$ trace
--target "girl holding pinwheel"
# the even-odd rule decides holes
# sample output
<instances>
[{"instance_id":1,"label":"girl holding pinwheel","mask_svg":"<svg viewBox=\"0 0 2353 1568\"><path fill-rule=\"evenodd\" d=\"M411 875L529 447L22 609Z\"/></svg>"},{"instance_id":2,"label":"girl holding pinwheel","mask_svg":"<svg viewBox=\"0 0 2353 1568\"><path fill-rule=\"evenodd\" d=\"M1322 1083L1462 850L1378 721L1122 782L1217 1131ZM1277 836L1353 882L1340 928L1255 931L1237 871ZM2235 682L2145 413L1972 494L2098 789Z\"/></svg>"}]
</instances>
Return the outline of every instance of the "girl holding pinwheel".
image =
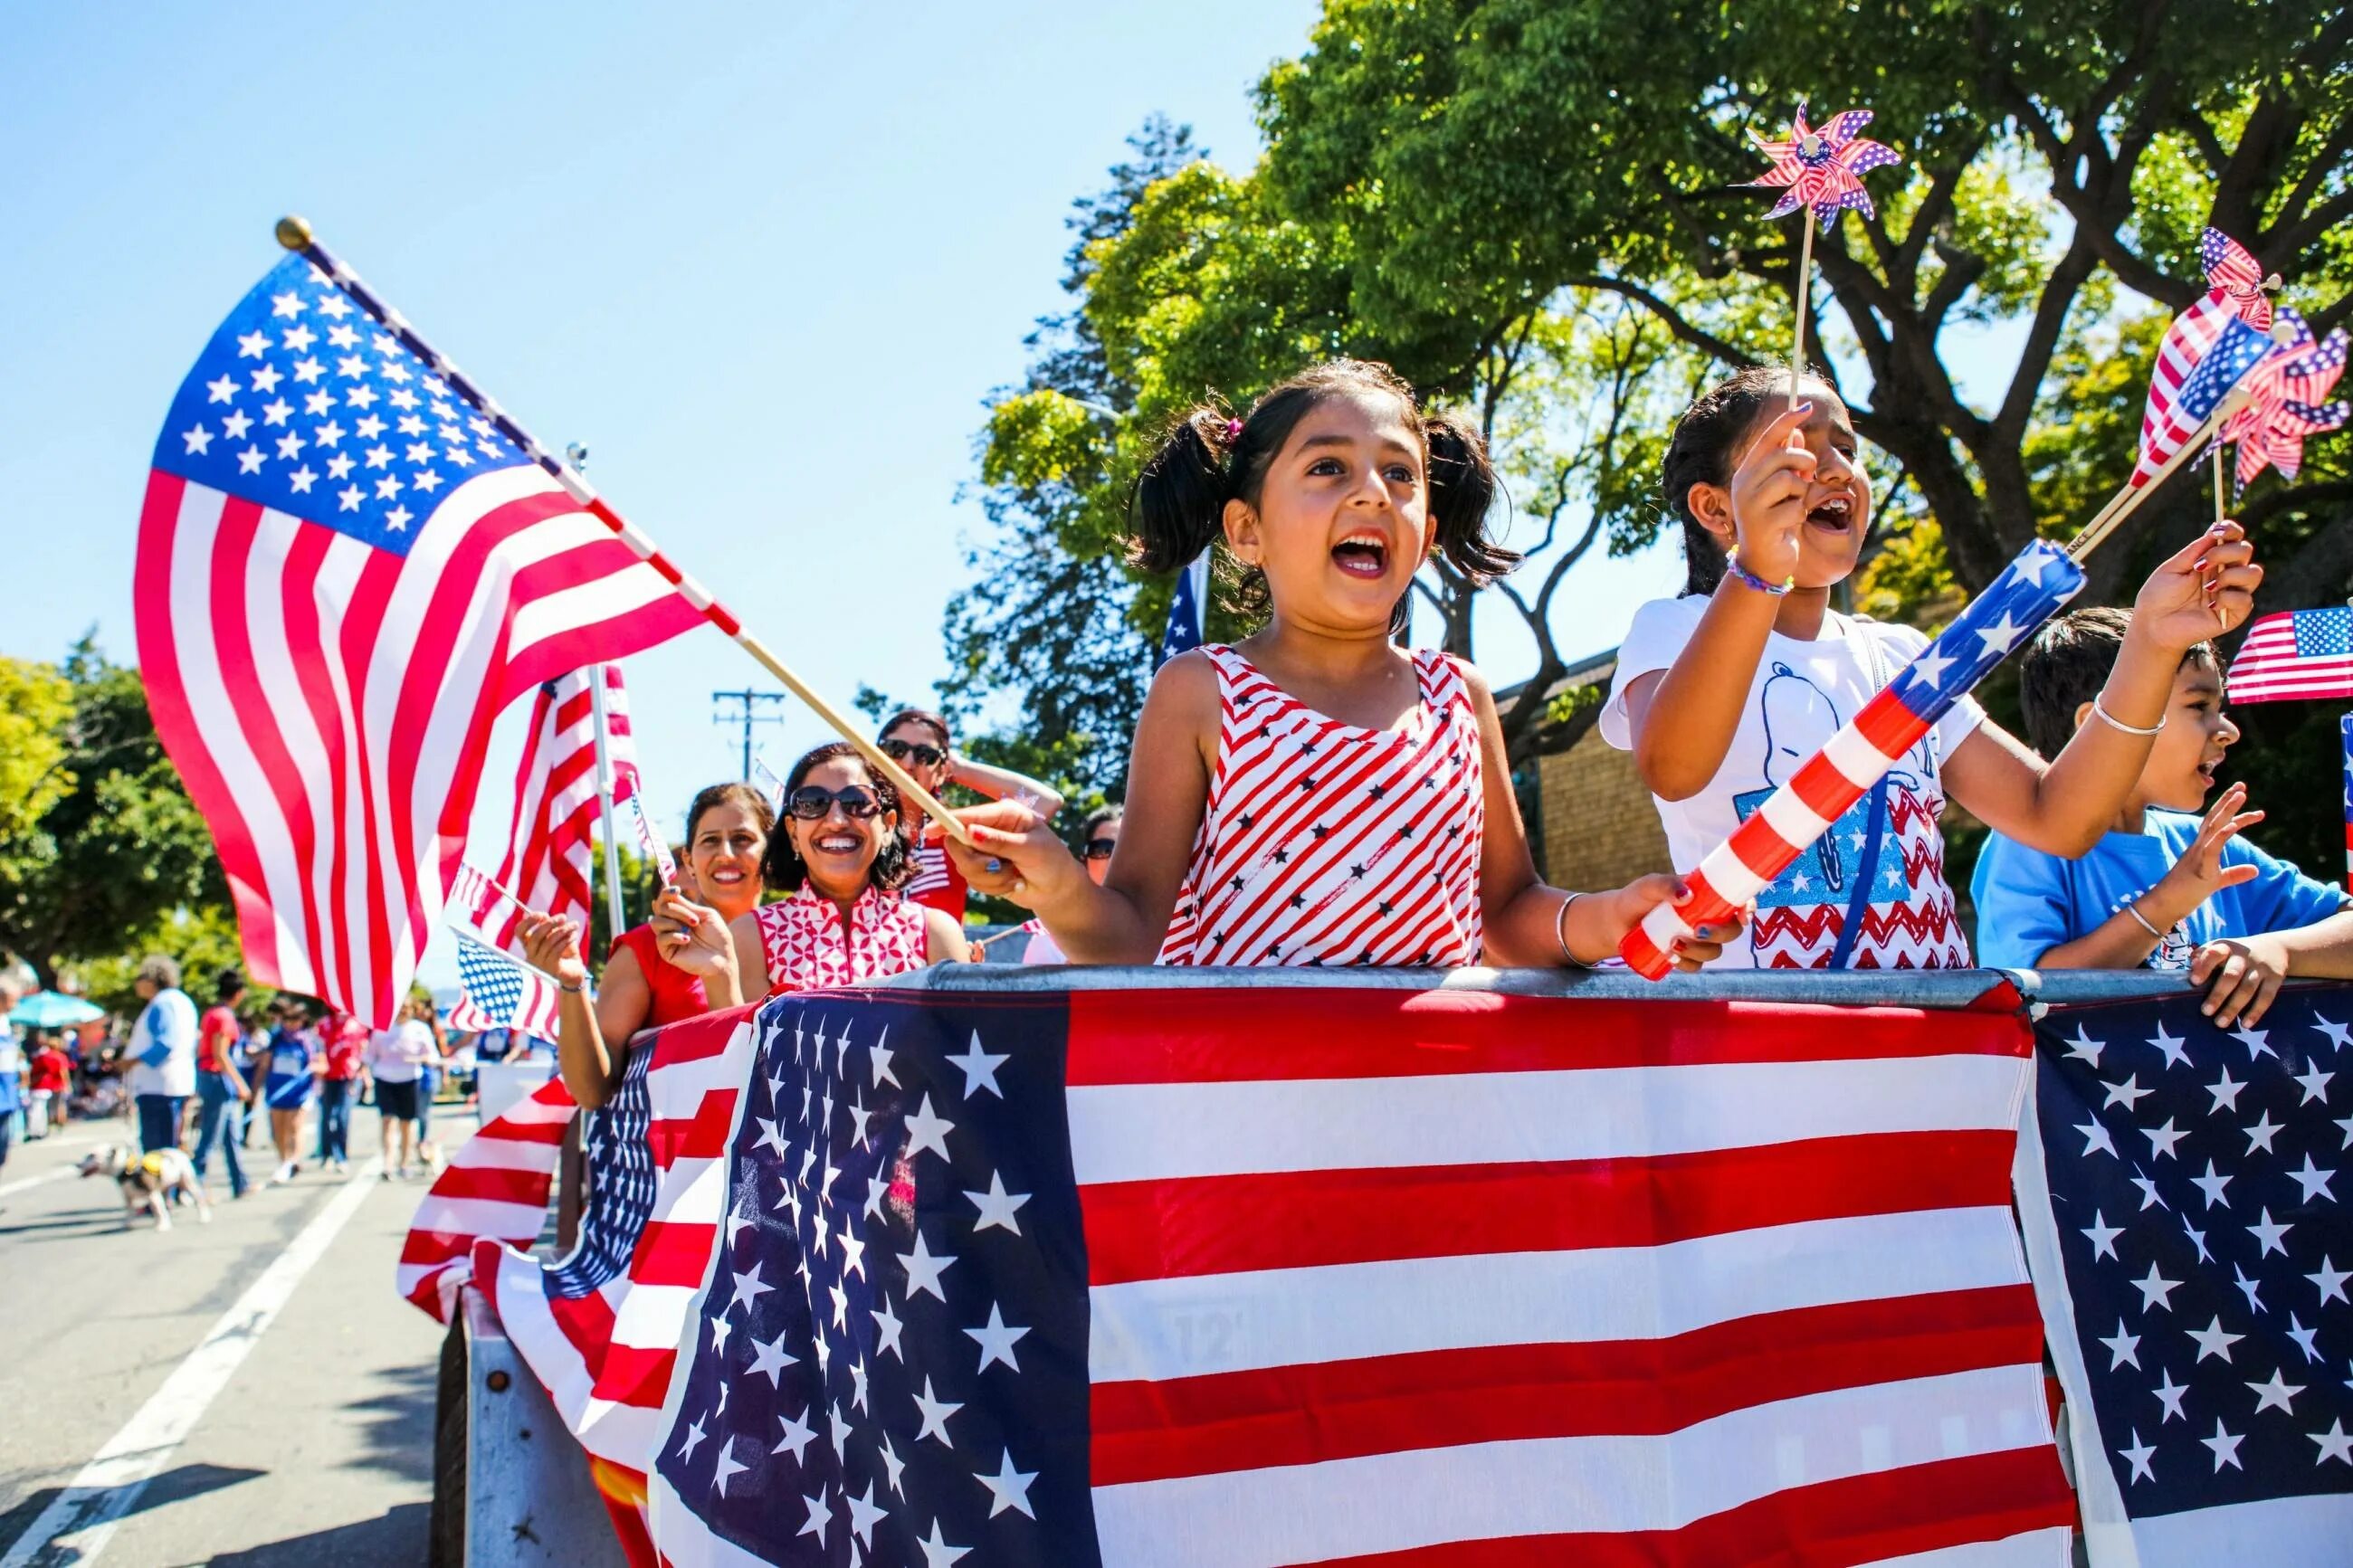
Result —
<instances>
[{"instance_id":1,"label":"girl holding pinwheel","mask_svg":"<svg viewBox=\"0 0 2353 1568\"><path fill-rule=\"evenodd\" d=\"M1872 491L1848 410L1820 378L1801 378L1793 407L1787 371L1761 366L1735 374L1703 395L1679 420L1662 464L1663 501L1683 524L1688 570L1684 594L1642 605L1620 651L1613 689L1599 723L1606 740L1630 752L1659 808L1677 871L1689 872L1928 645L1919 631L1842 615L1830 607L1832 590L1853 574L1871 521ZM2087 725L2048 763L1963 697L1893 771L1764 890L1749 931L1727 944L1718 964L1765 967L1951 967L1970 963L1946 877L1939 817L1948 796L2013 840L2067 858L2091 847L2124 803L2161 724L2184 651L2244 624L2262 573L2238 524L2219 523L2163 563L2138 590L2127 637Z\"/></svg>"}]
</instances>

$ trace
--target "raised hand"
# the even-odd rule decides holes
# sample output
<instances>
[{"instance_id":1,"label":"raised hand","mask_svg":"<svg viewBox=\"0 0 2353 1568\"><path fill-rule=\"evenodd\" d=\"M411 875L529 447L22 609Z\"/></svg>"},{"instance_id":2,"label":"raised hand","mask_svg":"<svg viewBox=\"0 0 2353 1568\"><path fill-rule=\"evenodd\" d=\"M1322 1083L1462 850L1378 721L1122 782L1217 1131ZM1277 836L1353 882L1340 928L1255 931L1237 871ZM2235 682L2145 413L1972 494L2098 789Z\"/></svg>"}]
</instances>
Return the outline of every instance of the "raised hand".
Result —
<instances>
[{"instance_id":1,"label":"raised hand","mask_svg":"<svg viewBox=\"0 0 2353 1568\"><path fill-rule=\"evenodd\" d=\"M2226 845L2237 835L2264 819L2263 811L2240 811L2248 795L2243 783L2229 786L2207 811L2189 847L2146 897L2155 908L2149 912L2171 917L2160 923L2168 930L2216 892L2257 878L2260 869L2252 864L2222 865L2221 857Z\"/></svg>"},{"instance_id":2,"label":"raised hand","mask_svg":"<svg viewBox=\"0 0 2353 1568\"><path fill-rule=\"evenodd\" d=\"M1809 401L1784 410L1761 427L1733 476L1729 496L1736 531L1735 553L1743 570L1777 585L1793 578L1799 562L1806 498L1819 461L1806 444L1801 431L1814 406Z\"/></svg>"},{"instance_id":3,"label":"raised hand","mask_svg":"<svg viewBox=\"0 0 2353 1568\"><path fill-rule=\"evenodd\" d=\"M2178 653L2245 626L2251 611L2253 597L2263 578L2263 568L2253 562L2253 550L2239 522L2228 521L2213 525L2156 568L2137 594L2132 613L2132 628L2163 649Z\"/></svg>"},{"instance_id":4,"label":"raised hand","mask_svg":"<svg viewBox=\"0 0 2353 1568\"><path fill-rule=\"evenodd\" d=\"M733 970L735 953L727 922L716 910L691 901L674 886L665 889L654 901L651 922L659 956L679 969L707 978Z\"/></svg>"},{"instance_id":5,"label":"raised hand","mask_svg":"<svg viewBox=\"0 0 2353 1568\"><path fill-rule=\"evenodd\" d=\"M580 928L572 919L526 910L519 918L515 931L528 962L568 987L576 988L585 985L589 976L579 946Z\"/></svg>"}]
</instances>

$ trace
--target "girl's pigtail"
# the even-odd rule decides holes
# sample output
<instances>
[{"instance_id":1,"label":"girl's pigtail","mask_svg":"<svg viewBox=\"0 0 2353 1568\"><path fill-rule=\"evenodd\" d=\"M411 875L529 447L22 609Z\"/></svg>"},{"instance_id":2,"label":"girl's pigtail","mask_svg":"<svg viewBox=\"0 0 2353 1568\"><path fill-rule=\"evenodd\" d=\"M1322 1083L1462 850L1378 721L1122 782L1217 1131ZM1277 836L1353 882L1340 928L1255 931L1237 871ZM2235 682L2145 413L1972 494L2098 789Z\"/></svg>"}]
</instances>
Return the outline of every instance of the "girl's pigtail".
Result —
<instances>
[{"instance_id":1,"label":"girl's pigtail","mask_svg":"<svg viewBox=\"0 0 2353 1568\"><path fill-rule=\"evenodd\" d=\"M1520 563L1523 555L1498 543L1487 533L1487 520L1499 485L1480 434L1450 414L1424 415L1423 428L1429 458L1430 510L1435 523L1435 549L1477 587L1511 572Z\"/></svg>"},{"instance_id":2,"label":"girl's pigtail","mask_svg":"<svg viewBox=\"0 0 2353 1568\"><path fill-rule=\"evenodd\" d=\"M1138 474L1131 505L1130 563L1150 573L1172 573L1185 566L1222 534L1224 504L1230 497L1229 416L1205 405L1196 408L1174 425Z\"/></svg>"}]
</instances>

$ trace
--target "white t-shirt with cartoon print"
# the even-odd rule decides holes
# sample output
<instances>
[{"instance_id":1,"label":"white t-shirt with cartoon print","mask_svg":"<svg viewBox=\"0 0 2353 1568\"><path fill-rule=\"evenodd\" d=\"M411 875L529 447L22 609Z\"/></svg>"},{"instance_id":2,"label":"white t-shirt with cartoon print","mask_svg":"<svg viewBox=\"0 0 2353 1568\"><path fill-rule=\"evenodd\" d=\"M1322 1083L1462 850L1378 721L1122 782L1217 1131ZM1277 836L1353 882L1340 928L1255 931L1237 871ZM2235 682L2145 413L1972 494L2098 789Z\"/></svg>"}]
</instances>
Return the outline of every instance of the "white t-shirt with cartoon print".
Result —
<instances>
[{"instance_id":1,"label":"white t-shirt with cartoon print","mask_svg":"<svg viewBox=\"0 0 2353 1568\"><path fill-rule=\"evenodd\" d=\"M1944 872L1942 761L1985 720L1981 707L1965 696L1887 776L1758 897L1757 920L1712 967L1804 968L1964 968L1972 962ZM1704 789L1682 802L1655 797L1677 873L1692 870L1927 645L1915 629L1827 613L1820 637L1805 642L1773 633L1749 682L1748 700L1723 763ZM1619 653L1611 693L1598 722L1605 741L1623 751L1633 746L1624 692L1638 677L1670 668L1695 633L1709 599L1689 595L1651 601L1639 609ZM1860 917L1841 955L1851 913Z\"/></svg>"}]
</instances>

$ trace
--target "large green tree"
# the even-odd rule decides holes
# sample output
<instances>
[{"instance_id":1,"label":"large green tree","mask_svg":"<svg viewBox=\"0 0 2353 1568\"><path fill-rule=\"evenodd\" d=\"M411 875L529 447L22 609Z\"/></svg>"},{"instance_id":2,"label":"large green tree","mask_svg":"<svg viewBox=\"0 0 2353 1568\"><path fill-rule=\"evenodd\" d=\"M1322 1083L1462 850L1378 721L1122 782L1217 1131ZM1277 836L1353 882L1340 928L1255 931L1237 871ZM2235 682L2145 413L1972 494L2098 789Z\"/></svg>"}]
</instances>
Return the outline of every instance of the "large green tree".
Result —
<instances>
[{"instance_id":1,"label":"large green tree","mask_svg":"<svg viewBox=\"0 0 2353 1568\"><path fill-rule=\"evenodd\" d=\"M29 963L44 986L55 984L61 963L119 958L142 942L183 934L191 952L213 952L206 932L219 923L205 912L227 909L227 890L209 834L156 738L137 670L108 662L92 635L79 641L45 683L52 721L46 731L54 756L28 831L12 835L0 859L0 947Z\"/></svg>"},{"instance_id":2,"label":"large green tree","mask_svg":"<svg viewBox=\"0 0 2353 1568\"><path fill-rule=\"evenodd\" d=\"M1564 578L1585 552L1647 543L1663 515L1650 479L1672 415L1699 384L1729 367L1784 357L1794 321L1797 219L1767 223L1749 131L1778 134L1803 95L1823 114L1862 103L1908 161L1871 177L1879 214L1851 218L1819 244L1808 324L1882 467L1882 527L1858 589L1873 612L1935 620L2032 536L2071 531L2128 471L2147 363L2165 318L2198 293L2197 235L2210 222L2246 240L2323 332L2346 317L2353 292L2353 18L2315 0L2067 0L2030 9L1932 0L1877 8L1580 0L1329 0L1301 57L1274 66L1258 89L1266 153L1250 169L1219 168L1166 126L1150 127L1104 195L1082 204L1066 314L1042 325L1027 380L997 401L980 443L982 492L998 523L986 594L1098 637L1099 662L1061 661L1042 689L1011 653L971 637L1017 621L952 618L955 696L976 712L1008 694L1049 742L1079 732L1059 715L1085 708L1122 739L1166 594L1121 572L1125 502L1136 466L1171 418L1213 391L1239 403L1306 362L1341 353L1387 359L1431 396L1475 415L1511 483L1513 542L1538 548L1516 580L1492 592L1519 612L1538 648L1526 703L1505 715L1516 755L1572 735L1590 707L1547 716L1540 695L1563 667L1553 624ZM2341 437L2314 442L2301 486L2264 479L2238 504L2272 566L2264 608L2337 598L2353 567L2353 469ZM2206 505L2195 481L2179 481L2094 562L2094 595L2107 596ZM1417 587L1447 647L1472 652L1469 587L1433 569Z\"/></svg>"}]
</instances>

